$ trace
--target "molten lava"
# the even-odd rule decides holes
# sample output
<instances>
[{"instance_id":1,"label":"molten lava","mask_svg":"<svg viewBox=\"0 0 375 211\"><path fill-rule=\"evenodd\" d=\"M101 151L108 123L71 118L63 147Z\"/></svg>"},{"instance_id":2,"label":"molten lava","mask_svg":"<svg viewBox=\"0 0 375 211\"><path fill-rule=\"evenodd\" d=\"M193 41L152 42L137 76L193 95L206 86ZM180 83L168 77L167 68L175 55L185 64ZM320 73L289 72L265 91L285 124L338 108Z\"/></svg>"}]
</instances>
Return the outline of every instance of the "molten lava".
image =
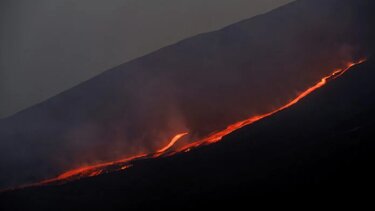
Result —
<instances>
[{"instance_id":1,"label":"molten lava","mask_svg":"<svg viewBox=\"0 0 375 211\"><path fill-rule=\"evenodd\" d=\"M176 154L176 153L187 152L194 148L218 142L225 136L236 130L260 120L292 106L311 93L323 86L328 82L342 75L352 67L358 64L365 62L365 58L357 62L350 62L343 68L335 70L329 75L325 76L318 82L304 91L284 105L274 110L264 114L253 116L249 118L230 125L223 130L215 132L205 138L191 143L178 149L171 150L175 143L188 134L187 132L175 135L167 145L154 153L148 154L143 154L122 159L115 161L109 162L88 166L83 167L66 172L53 179L46 180L37 184L63 183L67 181L79 179L85 177L91 177L110 172L123 170L131 167L133 162L140 159L154 158L164 156L170 156Z\"/></svg>"},{"instance_id":2,"label":"molten lava","mask_svg":"<svg viewBox=\"0 0 375 211\"><path fill-rule=\"evenodd\" d=\"M163 153L167 151L179 140L184 136L185 136L189 133L183 133L176 135L170 142L169 144L157 151L157 153Z\"/></svg>"},{"instance_id":3,"label":"molten lava","mask_svg":"<svg viewBox=\"0 0 375 211\"><path fill-rule=\"evenodd\" d=\"M69 181L85 177L90 177L99 175L104 173L116 171L120 170L124 170L132 166L129 162L134 161L138 159L145 158L158 157L169 150L172 146L184 136L188 135L187 131L186 133L176 134L172 139L166 146L160 149L154 154L142 154L122 159L115 161L102 163L94 165L86 166L68 171L62 174L55 178L46 180L41 182L40 184L46 184L65 181Z\"/></svg>"},{"instance_id":4,"label":"molten lava","mask_svg":"<svg viewBox=\"0 0 375 211\"><path fill-rule=\"evenodd\" d=\"M287 108L292 106L311 93L323 86L329 81L338 78L346 72L352 67L356 65L360 64L366 61L366 59L363 59L357 62L351 62L346 64L345 68L335 70L329 75L324 77L316 84L297 95L297 97L293 99L286 104L268 113L263 114L254 116L242 121L230 125L225 129L221 131L216 132L201 140L190 144L186 146L179 151L188 151L192 148L217 142L221 140L223 136L225 136L231 133L236 130L260 120L264 118L272 115Z\"/></svg>"}]
</instances>

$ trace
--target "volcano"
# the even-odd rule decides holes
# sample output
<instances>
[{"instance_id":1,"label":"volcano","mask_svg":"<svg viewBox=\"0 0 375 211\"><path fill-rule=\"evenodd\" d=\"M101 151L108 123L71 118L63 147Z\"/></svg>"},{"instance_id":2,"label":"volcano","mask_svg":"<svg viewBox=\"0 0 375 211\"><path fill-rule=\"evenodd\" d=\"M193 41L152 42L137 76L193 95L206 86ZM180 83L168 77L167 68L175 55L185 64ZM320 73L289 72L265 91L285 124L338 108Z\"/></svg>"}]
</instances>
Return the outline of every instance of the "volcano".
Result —
<instances>
[{"instance_id":1,"label":"volcano","mask_svg":"<svg viewBox=\"0 0 375 211\"><path fill-rule=\"evenodd\" d=\"M375 145L373 141L374 131L375 86L373 82L375 78L375 62L371 59L352 68L344 75L304 98L298 103L291 107L225 136L222 141L215 144L197 148L188 152L168 157L135 161L133 167L125 170L79 180L61 185L41 186L5 192L0 195L2 206L10 210L34 207L38 209L56 207L63 210L76 209L108 209L112 208L131 209L161 209L168 206L177 207L183 204L187 207L198 207L203 204L212 208L218 208L224 204L228 205L240 202L246 198L251 201L251 197L270 196L297 198L301 197L328 196L363 197L375 187L373 180L374 174L370 167L374 160Z\"/></svg>"},{"instance_id":2,"label":"volcano","mask_svg":"<svg viewBox=\"0 0 375 211\"><path fill-rule=\"evenodd\" d=\"M219 206L216 201L232 202L245 197L276 193L305 194L348 194L362 190L358 187L364 184L370 185L372 174L364 167L371 164L373 148L371 141L373 123L374 89L372 26L368 21L373 7L372 1L336 0L300 0L261 16L231 25L221 30L196 36L115 68L51 99L17 114L0 122L0 172L0 188L29 187L5 192L0 195L1 204L10 209L57 207L64 210L76 208L89 209L114 207L131 208L153 208L157 205L177 206L182 204L192 206L202 203Z\"/></svg>"},{"instance_id":3,"label":"volcano","mask_svg":"<svg viewBox=\"0 0 375 211\"><path fill-rule=\"evenodd\" d=\"M165 146L177 134L188 132L177 144L185 145L192 141L199 140L217 131L221 131L230 125L250 117L268 113L284 105L322 78L337 69L345 68L348 63L357 61L370 55L371 47L372 28L368 21L371 14L371 1L337 0L301 0L279 8L267 14L239 22L217 31L198 35L112 69L82 84L0 122L0 189L12 188L33 183L52 178L74 169L154 152Z\"/></svg>"}]
</instances>

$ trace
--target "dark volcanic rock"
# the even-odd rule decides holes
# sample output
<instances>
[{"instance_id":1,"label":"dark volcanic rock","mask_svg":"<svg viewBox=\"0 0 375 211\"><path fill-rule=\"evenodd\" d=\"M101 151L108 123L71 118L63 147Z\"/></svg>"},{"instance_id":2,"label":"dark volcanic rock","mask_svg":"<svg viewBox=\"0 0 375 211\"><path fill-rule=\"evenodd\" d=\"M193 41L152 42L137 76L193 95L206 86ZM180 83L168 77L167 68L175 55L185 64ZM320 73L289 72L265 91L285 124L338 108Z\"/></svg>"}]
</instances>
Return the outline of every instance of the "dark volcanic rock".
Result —
<instances>
[{"instance_id":1,"label":"dark volcanic rock","mask_svg":"<svg viewBox=\"0 0 375 211\"><path fill-rule=\"evenodd\" d=\"M323 75L342 65L342 63L370 54L370 26L367 21L371 1L343 0L302 0L280 8L268 14L240 22L218 31L199 35L120 66L36 106L28 109L0 122L0 187L7 187L40 180L86 163L115 159L121 156L152 150L160 146L161 142L182 131L189 131L194 137L198 137L254 114L263 113L286 102L297 92L316 82ZM224 169L231 163L223 163ZM174 182L183 180L183 176ZM214 185L213 181L208 183Z\"/></svg>"},{"instance_id":2,"label":"dark volcanic rock","mask_svg":"<svg viewBox=\"0 0 375 211\"><path fill-rule=\"evenodd\" d=\"M267 199L291 197L295 200L317 196L355 198L359 197L363 199L375 188L373 179L375 175L371 168L374 160L375 145L373 141L375 121L375 84L375 62L371 59L365 63L355 67L343 76L331 82L288 109L230 134L219 143L167 158L139 161L134 167L124 171L82 180L59 186L36 187L0 194L0 204L9 210L32 207L36 209L49 208L67 210L75 208L90 209L118 209L135 210L152 209L156 210L174 207L195 208L201 207L219 208L224 205L254 204L260 196Z\"/></svg>"}]
</instances>

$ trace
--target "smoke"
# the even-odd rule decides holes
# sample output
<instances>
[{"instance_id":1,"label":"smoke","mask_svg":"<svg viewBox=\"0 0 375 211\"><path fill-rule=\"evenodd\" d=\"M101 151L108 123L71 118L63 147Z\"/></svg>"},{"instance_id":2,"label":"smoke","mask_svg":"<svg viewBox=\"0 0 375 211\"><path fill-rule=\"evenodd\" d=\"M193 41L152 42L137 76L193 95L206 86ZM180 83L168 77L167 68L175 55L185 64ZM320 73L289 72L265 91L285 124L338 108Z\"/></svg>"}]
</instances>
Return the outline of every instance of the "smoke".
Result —
<instances>
[{"instance_id":1,"label":"smoke","mask_svg":"<svg viewBox=\"0 0 375 211\"><path fill-rule=\"evenodd\" d=\"M52 177L66 170L84 165L157 150L178 133L189 132L189 139L200 138L214 131L222 129L230 124L254 115L266 113L284 104L325 75L368 53L363 25L362 13L366 10L354 0L301 0L262 16L241 22L215 32L199 35L120 66L55 97L5 120L0 123L1 152L0 157L0 187L7 187Z\"/></svg>"}]
</instances>

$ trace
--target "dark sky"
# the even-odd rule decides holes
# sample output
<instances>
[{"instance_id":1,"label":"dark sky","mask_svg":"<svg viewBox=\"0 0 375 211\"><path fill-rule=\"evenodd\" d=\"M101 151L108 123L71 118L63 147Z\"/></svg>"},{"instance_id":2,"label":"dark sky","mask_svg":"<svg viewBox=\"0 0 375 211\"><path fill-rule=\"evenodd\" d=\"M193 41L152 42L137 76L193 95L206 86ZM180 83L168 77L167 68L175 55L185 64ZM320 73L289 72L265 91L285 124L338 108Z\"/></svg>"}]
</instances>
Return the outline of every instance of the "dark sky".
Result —
<instances>
[{"instance_id":1,"label":"dark sky","mask_svg":"<svg viewBox=\"0 0 375 211\"><path fill-rule=\"evenodd\" d=\"M2 0L0 6L0 117L4 117L48 98L96 75L112 67L146 54L162 47L199 33L215 30L237 21L251 17L292 1L291 0L151 0L39 0Z\"/></svg>"}]
</instances>

